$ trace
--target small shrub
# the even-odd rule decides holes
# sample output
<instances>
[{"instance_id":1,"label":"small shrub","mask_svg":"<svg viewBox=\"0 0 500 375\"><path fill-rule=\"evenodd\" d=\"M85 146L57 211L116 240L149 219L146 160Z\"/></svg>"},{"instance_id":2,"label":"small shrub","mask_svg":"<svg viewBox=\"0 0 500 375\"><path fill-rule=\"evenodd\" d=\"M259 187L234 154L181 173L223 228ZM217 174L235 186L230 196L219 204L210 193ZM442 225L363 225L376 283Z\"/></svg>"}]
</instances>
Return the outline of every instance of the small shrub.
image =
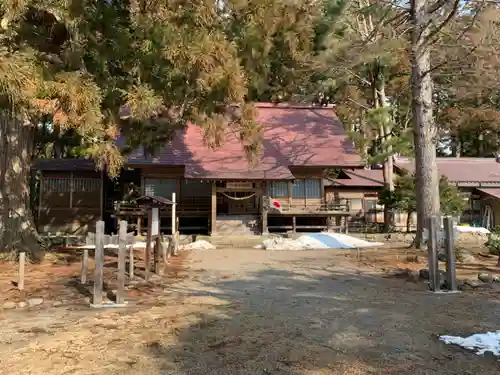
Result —
<instances>
[{"instance_id":1,"label":"small shrub","mask_svg":"<svg viewBox=\"0 0 500 375\"><path fill-rule=\"evenodd\" d=\"M488 234L488 238L485 244L485 245L488 249L490 254L500 256L500 226L497 226Z\"/></svg>"}]
</instances>

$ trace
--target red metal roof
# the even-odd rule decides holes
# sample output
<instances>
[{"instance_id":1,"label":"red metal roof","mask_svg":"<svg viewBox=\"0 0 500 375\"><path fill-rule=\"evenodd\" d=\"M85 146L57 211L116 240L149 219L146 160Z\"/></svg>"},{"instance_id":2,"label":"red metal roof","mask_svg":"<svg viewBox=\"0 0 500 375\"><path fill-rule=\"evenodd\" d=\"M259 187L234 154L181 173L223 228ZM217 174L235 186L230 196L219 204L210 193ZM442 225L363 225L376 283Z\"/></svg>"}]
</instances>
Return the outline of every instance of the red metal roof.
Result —
<instances>
[{"instance_id":1,"label":"red metal roof","mask_svg":"<svg viewBox=\"0 0 500 375\"><path fill-rule=\"evenodd\" d=\"M289 171L289 166L346 167L362 167L363 163L352 142L336 116L332 107L322 107L301 105L256 103L257 114L256 121L264 127L262 150L258 164L252 168L247 161L242 144L235 134L227 134L226 139L222 146L214 151L204 144L202 130L197 126L190 124L186 130L178 132L171 141L153 157L145 158L142 149L135 150L128 158L128 165L185 165L185 178L202 179L292 179L294 175Z\"/></svg>"},{"instance_id":2,"label":"red metal roof","mask_svg":"<svg viewBox=\"0 0 500 375\"><path fill-rule=\"evenodd\" d=\"M500 188L477 188L478 191L485 193L493 197L500 199Z\"/></svg>"},{"instance_id":3,"label":"red metal roof","mask_svg":"<svg viewBox=\"0 0 500 375\"><path fill-rule=\"evenodd\" d=\"M438 169L441 175L443 175L448 178L451 182L474 183L488 182L500 183L500 163L496 162L495 158L475 158L463 157L459 158L441 157L437 159ZM403 158L397 158L395 161L395 166L411 173L414 173L415 168L413 159Z\"/></svg>"}]
</instances>

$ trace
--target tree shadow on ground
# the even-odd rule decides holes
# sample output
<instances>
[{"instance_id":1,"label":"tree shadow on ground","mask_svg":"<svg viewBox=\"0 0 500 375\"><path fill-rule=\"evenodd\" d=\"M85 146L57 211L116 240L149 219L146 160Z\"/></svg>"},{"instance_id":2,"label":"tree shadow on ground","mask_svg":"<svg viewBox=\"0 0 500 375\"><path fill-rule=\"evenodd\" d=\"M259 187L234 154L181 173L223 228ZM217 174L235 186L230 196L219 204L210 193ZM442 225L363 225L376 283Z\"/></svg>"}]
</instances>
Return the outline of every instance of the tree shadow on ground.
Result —
<instances>
[{"instance_id":1,"label":"tree shadow on ground","mask_svg":"<svg viewBox=\"0 0 500 375\"><path fill-rule=\"evenodd\" d=\"M161 374L183 374L198 375L221 374L291 374L295 375L344 374L354 375L361 374L498 374L499 368L497 361L480 357L456 347L438 342L436 334L467 335L478 332L498 329L497 321L498 301L470 294L440 296L428 293L424 284L410 284L400 280L384 279L360 272L328 271L311 265L295 271L272 269L248 275L243 279L200 277L192 289L175 284L172 289L199 306L185 327L176 328L176 339L152 341L147 345L147 351L159 365Z\"/></svg>"}]
</instances>

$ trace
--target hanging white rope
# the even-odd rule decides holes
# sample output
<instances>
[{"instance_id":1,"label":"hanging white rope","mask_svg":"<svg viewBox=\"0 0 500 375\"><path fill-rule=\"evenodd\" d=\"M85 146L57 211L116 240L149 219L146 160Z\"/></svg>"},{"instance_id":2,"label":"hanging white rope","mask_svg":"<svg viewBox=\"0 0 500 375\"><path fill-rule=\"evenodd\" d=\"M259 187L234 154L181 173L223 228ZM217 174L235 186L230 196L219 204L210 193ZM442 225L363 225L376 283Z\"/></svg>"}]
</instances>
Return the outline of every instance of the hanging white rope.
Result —
<instances>
[{"instance_id":1,"label":"hanging white rope","mask_svg":"<svg viewBox=\"0 0 500 375\"><path fill-rule=\"evenodd\" d=\"M248 196L242 197L234 197L230 196L227 194L223 192L222 193L223 195L229 199L236 200L244 200L252 198L256 193L254 193Z\"/></svg>"}]
</instances>

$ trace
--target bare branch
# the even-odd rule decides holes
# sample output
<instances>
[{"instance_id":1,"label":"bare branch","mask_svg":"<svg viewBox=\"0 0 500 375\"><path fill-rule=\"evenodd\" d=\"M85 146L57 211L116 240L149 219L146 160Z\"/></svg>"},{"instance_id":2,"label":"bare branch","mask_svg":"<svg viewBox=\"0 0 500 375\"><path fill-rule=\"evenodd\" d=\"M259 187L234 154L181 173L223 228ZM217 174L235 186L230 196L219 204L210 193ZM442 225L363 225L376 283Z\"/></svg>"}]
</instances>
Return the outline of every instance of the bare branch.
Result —
<instances>
[{"instance_id":1,"label":"bare branch","mask_svg":"<svg viewBox=\"0 0 500 375\"><path fill-rule=\"evenodd\" d=\"M440 31L450 22L456 15L458 11L460 6L461 0L454 0L453 7L452 9L447 16L441 23L439 26L432 31L427 36L424 40L424 44L431 44L435 42L435 38Z\"/></svg>"},{"instance_id":2,"label":"bare branch","mask_svg":"<svg viewBox=\"0 0 500 375\"><path fill-rule=\"evenodd\" d=\"M437 11L443 7L449 1L447 0L439 0L437 1L429 7L428 12L430 14L431 14Z\"/></svg>"}]
</instances>

